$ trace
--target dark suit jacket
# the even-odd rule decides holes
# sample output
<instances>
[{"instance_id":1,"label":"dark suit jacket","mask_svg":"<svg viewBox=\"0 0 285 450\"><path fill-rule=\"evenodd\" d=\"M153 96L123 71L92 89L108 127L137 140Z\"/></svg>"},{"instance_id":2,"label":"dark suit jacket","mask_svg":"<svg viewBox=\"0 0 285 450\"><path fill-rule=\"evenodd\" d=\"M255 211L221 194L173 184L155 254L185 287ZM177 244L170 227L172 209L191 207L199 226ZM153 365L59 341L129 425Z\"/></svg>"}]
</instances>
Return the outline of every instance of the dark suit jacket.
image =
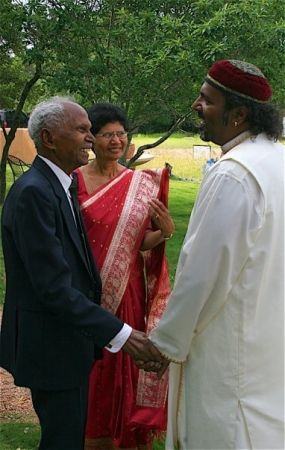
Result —
<instances>
[{"instance_id":1,"label":"dark suit jacket","mask_svg":"<svg viewBox=\"0 0 285 450\"><path fill-rule=\"evenodd\" d=\"M14 376L16 385L42 389L64 389L76 387L86 380L94 358L100 354L102 348L122 329L123 323L99 306L101 290L101 282L95 264L90 272L67 197L57 177L44 161L37 156L32 167L15 182L8 194L2 211L2 238L6 275L6 291L1 334L1 365Z\"/></svg>"}]
</instances>

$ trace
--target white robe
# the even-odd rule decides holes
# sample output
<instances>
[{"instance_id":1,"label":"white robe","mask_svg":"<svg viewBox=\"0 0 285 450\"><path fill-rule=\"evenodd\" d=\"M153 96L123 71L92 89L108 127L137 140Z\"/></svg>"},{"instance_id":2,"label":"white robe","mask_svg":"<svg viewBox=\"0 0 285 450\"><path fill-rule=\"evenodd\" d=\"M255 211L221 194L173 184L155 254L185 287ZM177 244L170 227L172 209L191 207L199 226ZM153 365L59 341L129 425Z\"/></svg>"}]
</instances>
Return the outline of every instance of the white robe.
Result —
<instances>
[{"instance_id":1,"label":"white robe","mask_svg":"<svg viewBox=\"0 0 285 450\"><path fill-rule=\"evenodd\" d=\"M173 450L177 444L179 449L236 449L241 448L264 449L283 449L284 441L284 224L284 146L269 140L263 133L253 141L249 138L229 151L209 170L204 179L193 211L178 263L174 289L165 312L158 326L151 334L151 339L167 357L179 364L170 364L169 412L166 449Z\"/></svg>"}]
</instances>

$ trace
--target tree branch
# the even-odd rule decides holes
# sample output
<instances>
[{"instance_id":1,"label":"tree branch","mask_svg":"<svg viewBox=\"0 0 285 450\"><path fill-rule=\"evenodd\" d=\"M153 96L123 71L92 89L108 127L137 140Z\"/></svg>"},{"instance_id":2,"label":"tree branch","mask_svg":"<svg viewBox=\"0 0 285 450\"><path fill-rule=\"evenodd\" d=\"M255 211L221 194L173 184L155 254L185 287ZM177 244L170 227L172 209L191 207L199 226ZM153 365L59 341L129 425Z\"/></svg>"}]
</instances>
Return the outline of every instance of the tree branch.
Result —
<instances>
[{"instance_id":1,"label":"tree branch","mask_svg":"<svg viewBox=\"0 0 285 450\"><path fill-rule=\"evenodd\" d=\"M146 144L139 147L135 155L128 161L127 166L127 167L131 167L133 164L144 152L147 149L153 148L159 145L169 138L168 137L185 121L185 120L191 113L191 111L181 117L177 119L177 120L171 127L163 136L153 143L149 144Z\"/></svg>"}]
</instances>

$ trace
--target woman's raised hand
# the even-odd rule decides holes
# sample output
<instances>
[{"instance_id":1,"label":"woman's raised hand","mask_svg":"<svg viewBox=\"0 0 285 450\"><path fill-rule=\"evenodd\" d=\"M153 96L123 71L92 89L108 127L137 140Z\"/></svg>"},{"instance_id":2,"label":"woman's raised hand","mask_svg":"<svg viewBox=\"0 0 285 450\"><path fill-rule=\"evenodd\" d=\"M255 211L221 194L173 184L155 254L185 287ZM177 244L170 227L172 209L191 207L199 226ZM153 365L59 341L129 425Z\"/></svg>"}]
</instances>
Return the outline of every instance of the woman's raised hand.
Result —
<instances>
[{"instance_id":1,"label":"woman's raised hand","mask_svg":"<svg viewBox=\"0 0 285 450\"><path fill-rule=\"evenodd\" d=\"M163 237L166 238L170 237L174 233L175 227L174 222L168 210L164 204L160 201L155 198L150 200L149 204L150 206L149 212L151 217L153 221L161 231Z\"/></svg>"}]
</instances>

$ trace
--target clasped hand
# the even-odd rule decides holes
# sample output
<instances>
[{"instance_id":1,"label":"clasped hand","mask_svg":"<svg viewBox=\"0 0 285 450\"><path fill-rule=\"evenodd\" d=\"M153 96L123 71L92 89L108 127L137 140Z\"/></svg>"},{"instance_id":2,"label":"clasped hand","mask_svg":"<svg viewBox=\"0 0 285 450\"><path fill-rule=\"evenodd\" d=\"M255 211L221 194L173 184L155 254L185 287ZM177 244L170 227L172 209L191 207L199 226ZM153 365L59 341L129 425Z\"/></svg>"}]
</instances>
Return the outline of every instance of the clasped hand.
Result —
<instances>
[{"instance_id":1,"label":"clasped hand","mask_svg":"<svg viewBox=\"0 0 285 450\"><path fill-rule=\"evenodd\" d=\"M169 211L163 203L157 199L154 198L149 201L149 212L152 219L156 225L161 231L163 236L168 236L174 233L175 227L173 220L169 212Z\"/></svg>"},{"instance_id":2,"label":"clasped hand","mask_svg":"<svg viewBox=\"0 0 285 450\"><path fill-rule=\"evenodd\" d=\"M155 346L148 338L145 333L136 330L132 330L131 334L122 349L128 353L134 360L137 366L143 370L157 372L159 378L161 377L167 368L169 363L161 354Z\"/></svg>"}]
</instances>

